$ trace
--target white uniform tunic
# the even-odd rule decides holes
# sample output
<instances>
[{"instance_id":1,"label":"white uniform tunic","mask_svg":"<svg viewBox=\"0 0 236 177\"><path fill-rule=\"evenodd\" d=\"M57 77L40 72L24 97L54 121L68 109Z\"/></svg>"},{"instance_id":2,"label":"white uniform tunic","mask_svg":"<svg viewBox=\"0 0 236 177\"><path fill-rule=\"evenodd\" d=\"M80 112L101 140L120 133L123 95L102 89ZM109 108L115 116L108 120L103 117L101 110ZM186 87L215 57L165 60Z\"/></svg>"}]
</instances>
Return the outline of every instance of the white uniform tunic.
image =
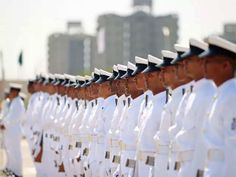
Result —
<instances>
[{"instance_id":1,"label":"white uniform tunic","mask_svg":"<svg viewBox=\"0 0 236 177\"><path fill-rule=\"evenodd\" d=\"M155 137L157 145L157 154L158 154L156 163L157 169L160 172L156 175L159 177L168 176L168 166L170 142L169 128L174 124L176 112L179 104L183 96L183 90L182 92L183 86L181 86L173 90L171 99L168 102L164 107L161 118L161 121L160 128ZM173 168L170 163L169 169L172 170Z\"/></svg>"},{"instance_id":2,"label":"white uniform tunic","mask_svg":"<svg viewBox=\"0 0 236 177\"><path fill-rule=\"evenodd\" d=\"M182 126L183 118L184 118L184 114L186 107L188 99L192 91L194 81L190 82L190 83L183 85L182 92L183 96L178 106L175 117L174 124L169 128L170 144L170 154L169 161L171 165L172 169L170 169L169 174L172 177L178 176L177 175L178 172L176 168L175 170L175 165L177 153L178 148L177 150L175 146L174 145L176 140L175 139L177 133L181 130Z\"/></svg>"},{"instance_id":3,"label":"white uniform tunic","mask_svg":"<svg viewBox=\"0 0 236 177\"><path fill-rule=\"evenodd\" d=\"M11 170L16 174L20 176L22 175L22 161L21 150L20 146L22 134L21 131L21 123L23 116L24 118L25 111L24 104L21 98L18 96L11 101L8 113L6 115L3 119L3 124L6 128L4 132L4 144L6 149L7 155L7 161L6 168L10 169Z\"/></svg>"},{"instance_id":4,"label":"white uniform tunic","mask_svg":"<svg viewBox=\"0 0 236 177\"><path fill-rule=\"evenodd\" d=\"M122 124L121 125L120 139L121 143L121 174L125 176L128 176L130 169L129 167L126 167L126 163L128 159L134 160L133 159L135 158L136 146L136 134L134 130L138 123L138 114L136 113L139 113L141 106L141 104L144 98L144 96L143 94L133 100L130 105L127 112L126 116L122 118L124 119Z\"/></svg>"},{"instance_id":5,"label":"white uniform tunic","mask_svg":"<svg viewBox=\"0 0 236 177\"><path fill-rule=\"evenodd\" d=\"M118 98L117 97L117 101L116 108L112 117L111 125L108 133L109 139L109 143L108 148L110 152L110 172L112 175L115 171L118 165L117 163L113 163L113 161L114 155L118 155L119 153L119 137L117 133L116 135L116 130L120 129L119 128L119 122L121 118L122 113L125 106L125 103L126 97L127 96L123 95Z\"/></svg>"},{"instance_id":6,"label":"white uniform tunic","mask_svg":"<svg viewBox=\"0 0 236 177\"><path fill-rule=\"evenodd\" d=\"M235 106L236 98L236 79L230 79L222 84L217 90L215 102L214 102L212 107L211 107L209 116L207 120L208 120L204 128L204 133L206 140L208 148L208 158L206 171L205 176L207 177L211 177L215 176L220 177L232 177L236 176L236 170L235 166L236 162L236 112Z\"/></svg>"},{"instance_id":7,"label":"white uniform tunic","mask_svg":"<svg viewBox=\"0 0 236 177\"><path fill-rule=\"evenodd\" d=\"M75 121L72 126L71 133L73 138L74 146L73 151L71 155L72 156L71 159L72 160L74 165L73 164L74 169L73 171L75 175L81 174L81 170L82 166L80 165L82 165L80 161L78 161L78 159L81 154L81 140L79 136L79 130L78 132L80 125L81 127L82 120L84 116L85 110L85 100L80 100L79 107L77 112L74 116Z\"/></svg>"},{"instance_id":8,"label":"white uniform tunic","mask_svg":"<svg viewBox=\"0 0 236 177\"><path fill-rule=\"evenodd\" d=\"M112 117L110 116L114 114L114 112L116 105L115 103L116 95L112 95L104 100L104 103L102 107L102 111L100 115L98 115L94 131L94 133L96 137L97 142L96 143L96 159L97 167L99 174L94 175L96 176L103 177L106 175L105 167L106 168L105 162L105 158L106 148L108 141L108 133L110 126Z\"/></svg>"},{"instance_id":9,"label":"white uniform tunic","mask_svg":"<svg viewBox=\"0 0 236 177\"><path fill-rule=\"evenodd\" d=\"M141 125L138 138L136 158L138 161L135 176L139 176L141 177L146 176L146 177L150 174L152 174L151 168L152 167L145 164L146 161L148 156L153 157L155 157L155 151L156 149L155 144L156 144L154 139L153 138L155 134L159 129L160 125L161 115L163 108L165 104L166 94L165 92L161 92L161 93L154 95L152 99L149 103L148 105L149 105L148 111L145 119Z\"/></svg>"},{"instance_id":10,"label":"white uniform tunic","mask_svg":"<svg viewBox=\"0 0 236 177\"><path fill-rule=\"evenodd\" d=\"M216 90L216 86L211 80L202 79L194 83L193 91L188 100L184 115L183 124L181 131L176 135L177 151L179 151L177 157L177 161L182 162L180 170L178 176L185 177L196 176L197 170L191 167L193 160L193 155L196 147L200 143L199 141L200 135L202 131L202 127L203 123L206 118L207 111L213 100L214 95ZM197 150L202 149L201 155L204 155L204 150L202 142ZM188 157L186 159L181 157Z\"/></svg>"},{"instance_id":11,"label":"white uniform tunic","mask_svg":"<svg viewBox=\"0 0 236 177\"><path fill-rule=\"evenodd\" d=\"M96 137L94 131L94 130L96 127L96 123L97 119L101 114L103 109L104 99L100 97L96 99L96 100L94 103L94 109L92 109L89 119L86 126L86 131L87 135L85 136L89 137L89 143L88 147L89 149L89 153L86 157L84 161L84 168L86 169L85 174L86 177L93 176L97 173L96 158L96 142L97 144Z\"/></svg>"},{"instance_id":12,"label":"white uniform tunic","mask_svg":"<svg viewBox=\"0 0 236 177\"><path fill-rule=\"evenodd\" d=\"M25 137L26 135L27 141L28 142L31 152L33 148L32 139L31 139L33 135L32 126L33 128L33 116L32 114L35 107L37 103L38 96L37 92L33 94L32 94L29 100L27 109L25 115L25 120L23 122L23 130Z\"/></svg>"}]
</instances>

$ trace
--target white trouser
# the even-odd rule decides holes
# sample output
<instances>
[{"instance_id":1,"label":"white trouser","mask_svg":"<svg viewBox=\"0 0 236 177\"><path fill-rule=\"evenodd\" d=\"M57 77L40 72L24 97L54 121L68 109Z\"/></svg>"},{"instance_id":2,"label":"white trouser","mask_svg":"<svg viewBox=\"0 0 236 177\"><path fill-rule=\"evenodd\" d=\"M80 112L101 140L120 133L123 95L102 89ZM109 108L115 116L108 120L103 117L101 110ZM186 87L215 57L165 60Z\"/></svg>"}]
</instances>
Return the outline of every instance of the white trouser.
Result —
<instances>
[{"instance_id":1,"label":"white trouser","mask_svg":"<svg viewBox=\"0 0 236 177\"><path fill-rule=\"evenodd\" d=\"M155 161L154 173L154 177L166 177L168 176L168 172L167 168L168 164L168 154L156 154Z\"/></svg>"},{"instance_id":2,"label":"white trouser","mask_svg":"<svg viewBox=\"0 0 236 177\"><path fill-rule=\"evenodd\" d=\"M118 155L120 153L119 150L120 152L120 147L118 146L114 147L116 146L114 146L109 149L111 149L110 152L110 162L109 167L110 169L109 170L111 174L112 177L112 175L115 171L117 169L118 165L117 163L113 163L112 160L113 162L114 155Z\"/></svg>"},{"instance_id":3,"label":"white trouser","mask_svg":"<svg viewBox=\"0 0 236 177\"><path fill-rule=\"evenodd\" d=\"M74 165L73 163L74 168L72 168L76 171L74 173L79 176L83 174L84 174L84 172L82 160L82 152L83 154L82 150L83 151L80 147L79 149L78 147L77 152L75 152L76 156L75 154L74 161Z\"/></svg>"},{"instance_id":4,"label":"white trouser","mask_svg":"<svg viewBox=\"0 0 236 177\"><path fill-rule=\"evenodd\" d=\"M106 175L104 164L105 160L105 150L106 148L104 143L97 143L96 146L96 165L95 170L98 172L98 176L101 177L105 177ZM97 175L97 174L95 175L96 177Z\"/></svg>"},{"instance_id":5,"label":"white trouser","mask_svg":"<svg viewBox=\"0 0 236 177\"><path fill-rule=\"evenodd\" d=\"M134 176L137 177L135 176L140 177L148 177L150 173L150 166L146 165L145 162L146 161L137 160L139 161L135 164L137 165L136 168ZM132 177L131 175L130 177Z\"/></svg>"},{"instance_id":6,"label":"white trouser","mask_svg":"<svg viewBox=\"0 0 236 177\"><path fill-rule=\"evenodd\" d=\"M4 145L6 149L7 161L6 168L7 168L12 171L16 174L20 176L22 176L22 163L21 146L21 133L17 131L13 130L5 130L4 135Z\"/></svg>"},{"instance_id":7,"label":"white trouser","mask_svg":"<svg viewBox=\"0 0 236 177\"><path fill-rule=\"evenodd\" d=\"M171 152L170 156L169 165L169 170L168 171L169 177L177 177L178 173L178 172L179 171L175 170L175 166L177 154L176 152Z\"/></svg>"},{"instance_id":8,"label":"white trouser","mask_svg":"<svg viewBox=\"0 0 236 177\"><path fill-rule=\"evenodd\" d=\"M133 173L133 169L132 171L129 167L126 167L126 163L128 159L132 159L132 161L135 157L135 155L136 151L134 150L130 150L128 151L122 151L121 154L121 167L120 165L121 169L120 168L121 172L121 175L123 175L123 177L127 177L131 174L129 173Z\"/></svg>"},{"instance_id":9,"label":"white trouser","mask_svg":"<svg viewBox=\"0 0 236 177\"><path fill-rule=\"evenodd\" d=\"M223 169L224 165L224 161L210 161L210 163L209 161L205 170L204 177L224 177L224 171Z\"/></svg>"}]
</instances>

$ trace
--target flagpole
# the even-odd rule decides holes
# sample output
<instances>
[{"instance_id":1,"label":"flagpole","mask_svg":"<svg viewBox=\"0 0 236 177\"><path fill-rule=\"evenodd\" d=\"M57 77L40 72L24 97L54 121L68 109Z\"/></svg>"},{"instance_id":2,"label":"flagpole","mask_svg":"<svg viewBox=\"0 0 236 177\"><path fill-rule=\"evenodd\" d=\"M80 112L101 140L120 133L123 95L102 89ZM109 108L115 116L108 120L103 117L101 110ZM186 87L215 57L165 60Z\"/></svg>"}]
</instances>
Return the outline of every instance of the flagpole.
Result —
<instances>
[{"instance_id":1,"label":"flagpole","mask_svg":"<svg viewBox=\"0 0 236 177\"><path fill-rule=\"evenodd\" d=\"M0 51L0 58L1 66L2 80L5 81L5 73L4 68L3 55L2 51Z\"/></svg>"}]
</instances>

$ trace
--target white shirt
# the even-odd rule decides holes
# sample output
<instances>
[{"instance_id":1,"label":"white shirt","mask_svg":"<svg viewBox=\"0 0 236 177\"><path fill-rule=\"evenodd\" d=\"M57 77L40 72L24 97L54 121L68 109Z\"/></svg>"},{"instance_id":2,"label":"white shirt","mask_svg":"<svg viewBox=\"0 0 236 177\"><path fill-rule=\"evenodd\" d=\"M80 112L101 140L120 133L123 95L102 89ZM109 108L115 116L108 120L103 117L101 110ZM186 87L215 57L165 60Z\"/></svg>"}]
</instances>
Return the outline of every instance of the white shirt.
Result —
<instances>
[{"instance_id":1,"label":"white shirt","mask_svg":"<svg viewBox=\"0 0 236 177\"><path fill-rule=\"evenodd\" d=\"M230 79L222 84L217 90L215 102L213 104L210 110L210 113L204 128L204 133L207 143L209 149L217 149L224 152L224 167L222 168L226 177L231 177L236 176L236 170L235 166L236 162L236 148L235 150L236 144L236 111L235 107L236 99L236 79Z\"/></svg>"},{"instance_id":2,"label":"white shirt","mask_svg":"<svg viewBox=\"0 0 236 177\"><path fill-rule=\"evenodd\" d=\"M24 116L25 112L24 104L21 98L18 96L11 101L10 105L9 110L6 116L4 117L2 122L6 129L5 132L7 135L8 133L12 135L16 134L20 134L21 132L21 122ZM11 138L15 138L13 137L8 137Z\"/></svg>"},{"instance_id":3,"label":"white shirt","mask_svg":"<svg viewBox=\"0 0 236 177\"><path fill-rule=\"evenodd\" d=\"M161 117L160 129L159 130L155 136L155 138L157 142L157 144L167 146L169 146L170 140L169 132L169 128L174 124L176 112L181 99L182 99L183 95L183 91L182 90L184 86L181 86L173 90L172 95L172 97L164 107Z\"/></svg>"},{"instance_id":4,"label":"white shirt","mask_svg":"<svg viewBox=\"0 0 236 177\"><path fill-rule=\"evenodd\" d=\"M109 131L109 135L110 139L118 139L118 137L116 133L116 130L119 129L119 123L122 113L123 110L125 106L125 102L126 98L125 95L123 95L118 98L115 99L117 99L117 103L114 113L112 117L111 124Z\"/></svg>"},{"instance_id":5,"label":"white shirt","mask_svg":"<svg viewBox=\"0 0 236 177\"><path fill-rule=\"evenodd\" d=\"M102 104L102 109L101 114L98 115L94 131L95 134L99 136L106 136L110 127L111 120L112 118L111 116L112 114L113 116L116 105L115 103L116 95L113 95L105 99L103 105Z\"/></svg>"},{"instance_id":6,"label":"white shirt","mask_svg":"<svg viewBox=\"0 0 236 177\"><path fill-rule=\"evenodd\" d=\"M184 115L183 124L181 131L176 135L176 139L178 146L179 144L180 151L193 150L195 146L195 143L202 126L202 122L206 119L207 111L213 100L213 97L215 93L216 89L216 87L213 81L208 80L204 79L202 79L196 82L195 82L193 90L188 100Z\"/></svg>"},{"instance_id":7,"label":"white shirt","mask_svg":"<svg viewBox=\"0 0 236 177\"><path fill-rule=\"evenodd\" d=\"M154 95L152 100L150 104L152 104L151 105L144 122L143 123L140 130L138 142L138 149L141 151L146 151L155 152L155 141L153 138L156 132L159 130L161 118L161 114L163 109L164 104L165 106L166 96L166 92L161 92L161 93Z\"/></svg>"},{"instance_id":8,"label":"white shirt","mask_svg":"<svg viewBox=\"0 0 236 177\"><path fill-rule=\"evenodd\" d=\"M134 130L138 123L138 114L136 114L140 111L142 100L143 102L144 96L143 94L133 100L131 103L127 113L125 117L124 116L124 121L122 125L121 126L121 132L120 137L122 142L126 144L131 146L136 147L136 134Z\"/></svg>"}]
</instances>

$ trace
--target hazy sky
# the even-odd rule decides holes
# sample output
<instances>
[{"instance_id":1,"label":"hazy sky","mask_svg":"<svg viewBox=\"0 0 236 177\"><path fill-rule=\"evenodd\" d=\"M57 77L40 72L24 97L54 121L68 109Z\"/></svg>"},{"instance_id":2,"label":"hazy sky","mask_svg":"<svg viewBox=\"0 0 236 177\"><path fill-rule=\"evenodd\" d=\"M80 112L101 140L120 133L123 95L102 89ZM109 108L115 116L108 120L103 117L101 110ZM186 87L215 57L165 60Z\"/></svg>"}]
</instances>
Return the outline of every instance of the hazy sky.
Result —
<instances>
[{"instance_id":1,"label":"hazy sky","mask_svg":"<svg viewBox=\"0 0 236 177\"><path fill-rule=\"evenodd\" d=\"M47 63L47 38L51 33L58 32L64 32L66 29L66 22L69 20L80 20L83 22L85 30L91 34L95 32L97 16L101 14L108 13L128 14L132 12L131 4L131 0L47 0L0 0L0 48L3 52L4 58L4 63L7 78L28 78L33 77L35 73L46 71ZM154 15L161 15L171 13L175 13L179 15L179 32L180 38L179 43L186 45L190 37L202 38L210 34L221 33L223 30L223 23L232 22L236 22L236 15L235 10L236 4L236 0L154 0ZM24 66L21 70L17 66L17 59L21 49L24 51Z\"/></svg>"}]
</instances>

